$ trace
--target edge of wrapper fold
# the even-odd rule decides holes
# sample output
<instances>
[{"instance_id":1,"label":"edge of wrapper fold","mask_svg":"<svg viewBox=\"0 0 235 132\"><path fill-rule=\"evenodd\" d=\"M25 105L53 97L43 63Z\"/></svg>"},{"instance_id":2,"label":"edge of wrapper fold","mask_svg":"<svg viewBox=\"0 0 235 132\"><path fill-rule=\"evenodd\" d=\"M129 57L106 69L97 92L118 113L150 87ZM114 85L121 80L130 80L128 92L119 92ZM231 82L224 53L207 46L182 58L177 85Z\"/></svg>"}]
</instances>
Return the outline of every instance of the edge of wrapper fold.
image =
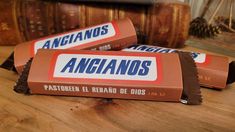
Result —
<instances>
[{"instance_id":1,"label":"edge of wrapper fold","mask_svg":"<svg viewBox=\"0 0 235 132\"><path fill-rule=\"evenodd\" d=\"M202 103L202 99L199 82L198 77L198 75L195 62L192 58L189 52L177 52L179 56L181 64L182 69L183 85L183 92L181 98L181 103L186 104L193 105L197 105Z\"/></svg>"},{"instance_id":2,"label":"edge of wrapper fold","mask_svg":"<svg viewBox=\"0 0 235 132\"><path fill-rule=\"evenodd\" d=\"M229 65L229 71L227 80L227 84L231 84L231 83L235 82L235 61L232 61Z\"/></svg>"},{"instance_id":3,"label":"edge of wrapper fold","mask_svg":"<svg viewBox=\"0 0 235 132\"><path fill-rule=\"evenodd\" d=\"M15 67L14 64L14 52L12 52L8 58L0 65L0 69L1 68L11 71L17 72Z\"/></svg>"}]
</instances>

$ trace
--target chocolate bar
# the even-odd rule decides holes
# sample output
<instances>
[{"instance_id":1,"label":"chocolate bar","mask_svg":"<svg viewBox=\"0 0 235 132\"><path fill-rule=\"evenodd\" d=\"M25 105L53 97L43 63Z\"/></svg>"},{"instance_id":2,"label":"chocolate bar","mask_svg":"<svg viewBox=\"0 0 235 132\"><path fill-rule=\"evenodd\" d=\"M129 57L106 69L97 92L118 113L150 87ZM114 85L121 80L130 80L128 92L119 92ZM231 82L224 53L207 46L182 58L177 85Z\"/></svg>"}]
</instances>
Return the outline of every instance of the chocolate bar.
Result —
<instances>
[{"instance_id":1,"label":"chocolate bar","mask_svg":"<svg viewBox=\"0 0 235 132\"><path fill-rule=\"evenodd\" d=\"M49 49L51 50L40 49L32 61L27 63L14 89L17 93L34 94L56 95L73 96L96 97L130 99L143 100L166 101L180 102L187 104L200 104L202 101L195 63L188 53L169 54L141 53L114 51L62 50Z\"/></svg>"},{"instance_id":2,"label":"chocolate bar","mask_svg":"<svg viewBox=\"0 0 235 132\"><path fill-rule=\"evenodd\" d=\"M45 49L78 49L101 50L120 50L123 48L131 45L137 43L137 38L136 34L135 29L130 19L126 18L126 19L119 20L106 23L86 28L82 29L75 30L61 34L54 35L37 40L24 43L16 46L15 50L14 51L14 62L16 70L17 70L20 74L23 69L23 67L27 62L30 58L34 57L38 49L44 48ZM11 64L10 66L7 67L11 67Z\"/></svg>"},{"instance_id":3,"label":"chocolate bar","mask_svg":"<svg viewBox=\"0 0 235 132\"><path fill-rule=\"evenodd\" d=\"M210 88L223 89L226 87L226 83L229 78L230 81L227 82L231 83L234 82L234 79L230 79L232 75L230 72L229 77L228 79L228 73L229 71L231 72L235 67L234 65L233 68L231 64L229 67L229 59L226 57L219 56L201 53L199 53L191 52L191 55L195 62L197 66L199 81L201 85ZM173 53L179 50L174 49L166 48L161 47L144 45L133 45L129 47L122 50L124 51L143 52L147 52L166 53ZM230 70L229 69L230 66Z\"/></svg>"}]
</instances>

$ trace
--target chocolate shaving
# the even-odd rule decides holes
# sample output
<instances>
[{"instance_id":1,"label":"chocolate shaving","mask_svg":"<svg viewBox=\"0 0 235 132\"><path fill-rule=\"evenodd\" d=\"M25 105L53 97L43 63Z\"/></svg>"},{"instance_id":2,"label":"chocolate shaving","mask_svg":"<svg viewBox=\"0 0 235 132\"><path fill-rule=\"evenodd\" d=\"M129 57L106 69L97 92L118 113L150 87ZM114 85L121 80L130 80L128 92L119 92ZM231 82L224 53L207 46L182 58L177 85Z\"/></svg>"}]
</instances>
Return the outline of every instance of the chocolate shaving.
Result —
<instances>
[{"instance_id":1,"label":"chocolate shaving","mask_svg":"<svg viewBox=\"0 0 235 132\"><path fill-rule=\"evenodd\" d=\"M18 93L29 94L30 94L30 90L27 82L28 77L31 65L33 59L30 59L24 67L23 71L20 76L15 86L14 87L14 91Z\"/></svg>"},{"instance_id":2,"label":"chocolate shaving","mask_svg":"<svg viewBox=\"0 0 235 132\"><path fill-rule=\"evenodd\" d=\"M228 75L227 84L231 84L231 83L235 82L235 61L234 61L230 63L229 66L229 71Z\"/></svg>"},{"instance_id":3,"label":"chocolate shaving","mask_svg":"<svg viewBox=\"0 0 235 132\"><path fill-rule=\"evenodd\" d=\"M14 65L14 52L12 52L10 56L0 65L0 67L11 71L17 72Z\"/></svg>"},{"instance_id":4,"label":"chocolate shaving","mask_svg":"<svg viewBox=\"0 0 235 132\"><path fill-rule=\"evenodd\" d=\"M198 75L195 62L194 61L192 58L190 53L186 52L177 52L179 55L180 60L182 69L183 83L183 92L181 98L181 102L185 104L193 105L197 105L202 103L202 99L199 82L198 79Z\"/></svg>"}]
</instances>

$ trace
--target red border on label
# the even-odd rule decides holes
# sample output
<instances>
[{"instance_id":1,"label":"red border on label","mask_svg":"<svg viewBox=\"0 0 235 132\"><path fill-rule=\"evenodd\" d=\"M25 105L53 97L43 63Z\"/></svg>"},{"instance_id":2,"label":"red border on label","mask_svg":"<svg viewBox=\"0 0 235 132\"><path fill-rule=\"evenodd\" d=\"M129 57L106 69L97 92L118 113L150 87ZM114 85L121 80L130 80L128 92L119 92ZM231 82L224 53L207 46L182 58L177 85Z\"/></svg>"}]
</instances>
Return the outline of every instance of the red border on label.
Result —
<instances>
[{"instance_id":1,"label":"red border on label","mask_svg":"<svg viewBox=\"0 0 235 132\"><path fill-rule=\"evenodd\" d=\"M34 57L35 53L34 55L34 49L36 42L51 38L58 36L67 34L73 32L78 32L85 29L94 27L102 25L111 23L113 26L115 31L115 35L111 37L99 40L93 42L85 43L81 45L76 46L68 48L68 49L72 49L78 47L80 47L76 49L81 49L94 46L98 43L101 43L112 39L120 35L120 30L116 22L114 21L110 22L109 22L97 25L91 26L84 28L82 28L74 30L68 31L70 32L61 33L49 36L50 37L46 37L33 41L31 45L30 46L30 53L31 57Z\"/></svg>"},{"instance_id":2,"label":"red border on label","mask_svg":"<svg viewBox=\"0 0 235 132\"><path fill-rule=\"evenodd\" d=\"M206 54L205 55L205 62L201 63L197 63L196 61L196 65L198 66L204 66L208 65L211 61L211 56Z\"/></svg>"},{"instance_id":3,"label":"red border on label","mask_svg":"<svg viewBox=\"0 0 235 132\"><path fill-rule=\"evenodd\" d=\"M49 80L54 81L58 81L77 82L81 82L81 83L85 81L86 82L96 83L107 84L113 84L117 83L122 84L129 84L134 85L132 84L145 85L155 85L161 83L162 79L162 71L161 56L158 54L153 54L149 53L140 55L139 53L131 52L125 53L127 52L108 52L96 53L89 51L56 51L53 56L51 60L49 72L48 74ZM56 62L57 59L60 54L84 54L99 55L118 56L126 56L145 57L154 57L156 58L157 68L157 79L153 81L149 81L133 80L124 80L98 79L77 78L71 78L57 77L53 77L54 70ZM149 72L151 72L150 70Z\"/></svg>"}]
</instances>

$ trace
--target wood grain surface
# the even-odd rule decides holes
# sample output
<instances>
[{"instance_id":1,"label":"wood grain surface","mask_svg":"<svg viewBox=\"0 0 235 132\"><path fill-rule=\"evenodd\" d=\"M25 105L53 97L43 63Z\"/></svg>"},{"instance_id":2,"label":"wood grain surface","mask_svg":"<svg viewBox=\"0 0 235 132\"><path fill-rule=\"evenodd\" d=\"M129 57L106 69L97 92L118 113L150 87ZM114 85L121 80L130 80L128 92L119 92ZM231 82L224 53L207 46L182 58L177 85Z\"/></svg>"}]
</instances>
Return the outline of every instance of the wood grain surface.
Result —
<instances>
[{"instance_id":1,"label":"wood grain surface","mask_svg":"<svg viewBox=\"0 0 235 132\"><path fill-rule=\"evenodd\" d=\"M191 36L186 42L186 45L197 48L203 49L209 51L214 52L225 55L233 57L235 57L235 33L231 33L223 32L223 33L218 35L217 37L208 39L199 39Z\"/></svg>"},{"instance_id":2,"label":"wood grain surface","mask_svg":"<svg viewBox=\"0 0 235 132\"><path fill-rule=\"evenodd\" d=\"M0 68L0 132L6 132L10 131L15 132L32 132L36 131L50 132L54 131L59 132L82 131L110 131L156 131L163 132L167 131L171 132L175 131L184 132L190 132L194 131L198 132L211 131L219 131L223 132L230 131L235 131L235 84L227 86L227 88L222 91L202 88L202 92L204 101L202 105L194 106L189 106L178 103L145 101L125 100L115 99L109 100L98 98L70 97L56 96L33 95L29 96L18 94L13 91L13 87L18 77L18 75ZM6 47L0 46L0 64L12 51L14 47ZM186 46L185 50L190 50L194 51L207 52ZM235 58L230 58L231 60L235 60Z\"/></svg>"}]
</instances>

